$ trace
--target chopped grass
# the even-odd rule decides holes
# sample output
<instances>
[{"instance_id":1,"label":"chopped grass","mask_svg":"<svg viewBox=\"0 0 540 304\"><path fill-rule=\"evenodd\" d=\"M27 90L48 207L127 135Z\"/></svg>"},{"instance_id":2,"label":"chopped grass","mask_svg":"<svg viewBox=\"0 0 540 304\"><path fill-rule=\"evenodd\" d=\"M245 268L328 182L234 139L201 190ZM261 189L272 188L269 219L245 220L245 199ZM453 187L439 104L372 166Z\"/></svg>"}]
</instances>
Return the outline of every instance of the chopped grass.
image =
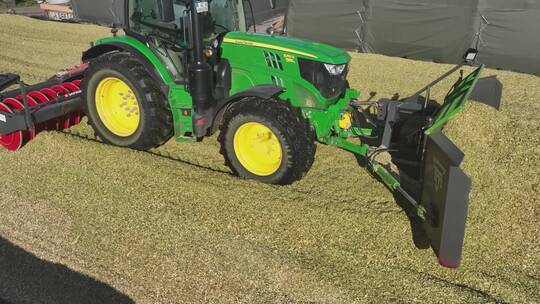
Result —
<instances>
[{"instance_id":1,"label":"chopped grass","mask_svg":"<svg viewBox=\"0 0 540 304\"><path fill-rule=\"evenodd\" d=\"M540 227L539 223L540 113L540 77L489 69L487 74L497 74L505 86L502 109L498 112L479 104L469 104L461 115L450 124L446 132L467 154L463 168L474 179L462 267L455 271L439 267L430 250L419 250L414 247L409 221L387 190L358 165L351 154L319 144L315 165L305 179L291 186L277 187L232 177L223 163L216 140L210 139L198 144L169 143L155 152L168 154L171 158L117 148L59 133L42 134L19 153L0 152L0 168L6 177L4 193L0 194L0 235L42 258L63 264L113 286L139 303L306 303L427 302L450 303L540 303ZM52 23L14 16L1 16L0 21L0 70L20 73L27 82L41 81L59 69L76 64L89 41L108 35L107 30L95 26ZM450 66L368 54L352 54L351 86L360 89L366 97L370 91L378 91L378 97L410 94L446 70ZM16 291L3 289L0 283L0 298L17 298ZM449 82L433 93L441 97L448 88ZM84 124L73 129L83 134L90 134Z\"/></svg>"}]
</instances>

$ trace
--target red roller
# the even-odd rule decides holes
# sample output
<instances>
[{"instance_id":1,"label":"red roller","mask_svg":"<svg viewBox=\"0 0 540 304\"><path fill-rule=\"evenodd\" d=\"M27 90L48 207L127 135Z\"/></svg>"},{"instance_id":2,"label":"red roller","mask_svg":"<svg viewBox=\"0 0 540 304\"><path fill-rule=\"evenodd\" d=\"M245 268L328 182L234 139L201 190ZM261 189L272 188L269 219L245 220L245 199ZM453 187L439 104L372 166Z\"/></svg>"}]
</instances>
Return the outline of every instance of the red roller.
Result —
<instances>
[{"instance_id":1,"label":"red roller","mask_svg":"<svg viewBox=\"0 0 540 304\"><path fill-rule=\"evenodd\" d=\"M39 91L33 91L29 93L28 92L28 96L32 97L32 98L40 103L45 103L50 102L50 99L43 93Z\"/></svg>"},{"instance_id":2,"label":"red roller","mask_svg":"<svg viewBox=\"0 0 540 304\"><path fill-rule=\"evenodd\" d=\"M69 94L69 91L65 88L60 85L55 85L50 88L59 94L57 95L60 95L65 96Z\"/></svg>"},{"instance_id":3,"label":"red roller","mask_svg":"<svg viewBox=\"0 0 540 304\"><path fill-rule=\"evenodd\" d=\"M33 95L37 95L32 93L34 92L31 92L27 94L27 105L30 107L36 106L42 103L40 99L44 97L40 95L39 94L39 98L35 98L31 96ZM33 139L37 133L47 129L47 123L44 123L36 125L36 132L34 133L33 134L31 139ZM22 103L22 96L18 95L16 98Z\"/></svg>"},{"instance_id":4,"label":"red roller","mask_svg":"<svg viewBox=\"0 0 540 304\"><path fill-rule=\"evenodd\" d=\"M55 101L58 97L58 93L50 88L44 88L39 91L43 94L48 98L49 102ZM55 120L51 120L48 125L48 129L53 130L59 130L60 126L60 122L59 119L53 119Z\"/></svg>"},{"instance_id":5,"label":"red roller","mask_svg":"<svg viewBox=\"0 0 540 304\"><path fill-rule=\"evenodd\" d=\"M71 120L69 116L64 116L59 118L58 117L59 125L57 130L61 130L69 128L71 124ZM63 85L55 85L50 88L53 90L59 95L57 96L65 96L69 95L70 91L62 86Z\"/></svg>"},{"instance_id":6,"label":"red roller","mask_svg":"<svg viewBox=\"0 0 540 304\"><path fill-rule=\"evenodd\" d=\"M0 136L0 145L1 145L5 148L10 151L16 151L20 149L23 145L24 143L23 132L21 131L17 131L9 134L1 135ZM7 106L4 103L0 103L0 111L2 111L8 113L13 113L13 111Z\"/></svg>"},{"instance_id":7,"label":"red roller","mask_svg":"<svg viewBox=\"0 0 540 304\"><path fill-rule=\"evenodd\" d=\"M17 110L22 111L24 108L23 103L17 99L13 98L7 98L3 101L4 105L8 106L11 110ZM34 139L36 134L36 130L32 129L34 130L23 131L24 140L25 142ZM31 106L35 104L34 100L28 97L27 101L29 106Z\"/></svg>"},{"instance_id":8,"label":"red roller","mask_svg":"<svg viewBox=\"0 0 540 304\"><path fill-rule=\"evenodd\" d=\"M44 130L45 128L44 124L41 124L36 126L37 130L34 130L30 131L31 139L35 138L36 133L38 133ZM27 104L30 108L39 104L39 102L37 101L28 94L27 97ZM18 95L16 98L20 103L22 106L22 102L23 100L22 95Z\"/></svg>"},{"instance_id":9,"label":"red roller","mask_svg":"<svg viewBox=\"0 0 540 304\"><path fill-rule=\"evenodd\" d=\"M40 92L47 96L50 102L51 101L56 100L57 96L58 98L58 93L50 88L43 88L45 89L41 89Z\"/></svg>"},{"instance_id":10,"label":"red roller","mask_svg":"<svg viewBox=\"0 0 540 304\"><path fill-rule=\"evenodd\" d=\"M79 86L76 85L72 82L66 82L61 84L62 87L67 90L71 93L72 93L76 92L80 90Z\"/></svg>"},{"instance_id":11,"label":"red roller","mask_svg":"<svg viewBox=\"0 0 540 304\"><path fill-rule=\"evenodd\" d=\"M23 146L29 141L35 138L36 134L44 130L63 130L79 123L84 113L79 111L57 118L53 119L44 123L37 124L34 130L17 131L10 134L0 135L0 145L8 150L13 151L19 150ZM26 99L28 107L32 110L36 109L40 106L45 108L49 103L62 102L58 100L58 96L68 96L74 94L80 94L80 88L81 80L74 80L76 81L67 82L47 88L28 92ZM21 94L13 98L7 98L0 103L0 114L5 113L12 113L24 111L23 98Z\"/></svg>"},{"instance_id":12,"label":"red roller","mask_svg":"<svg viewBox=\"0 0 540 304\"><path fill-rule=\"evenodd\" d=\"M48 98L43 94L40 92L34 91L27 94L27 102L29 107L35 106L40 104L44 104L49 102ZM43 123L36 125L36 134L40 132L48 129L48 123Z\"/></svg>"},{"instance_id":13,"label":"red roller","mask_svg":"<svg viewBox=\"0 0 540 304\"><path fill-rule=\"evenodd\" d=\"M52 100L56 99L56 94L54 91L55 97L51 98L43 92L41 91L33 91L29 93L27 95L36 101L40 104L48 103ZM44 124L40 126L38 126L38 132L44 130L51 129L51 128L55 129L58 124L55 119L52 121Z\"/></svg>"},{"instance_id":14,"label":"red roller","mask_svg":"<svg viewBox=\"0 0 540 304\"><path fill-rule=\"evenodd\" d=\"M71 93L75 93L80 91L80 80L75 80L77 81L63 83L61 86L66 89ZM81 119L82 113L80 112L75 112L69 115L70 120L70 124L69 127L75 125L79 124Z\"/></svg>"},{"instance_id":15,"label":"red roller","mask_svg":"<svg viewBox=\"0 0 540 304\"><path fill-rule=\"evenodd\" d=\"M23 109L23 105L22 102L17 99L13 98L6 98L3 102L4 104L9 106L11 110L12 109L16 109L19 110Z\"/></svg>"}]
</instances>

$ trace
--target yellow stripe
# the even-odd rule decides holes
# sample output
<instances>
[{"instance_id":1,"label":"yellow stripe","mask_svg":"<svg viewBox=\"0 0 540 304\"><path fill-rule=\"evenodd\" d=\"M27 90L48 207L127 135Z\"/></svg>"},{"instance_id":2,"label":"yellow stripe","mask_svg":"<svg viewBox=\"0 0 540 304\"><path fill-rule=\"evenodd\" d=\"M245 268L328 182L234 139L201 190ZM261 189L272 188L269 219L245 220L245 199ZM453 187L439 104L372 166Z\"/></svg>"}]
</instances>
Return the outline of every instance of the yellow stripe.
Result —
<instances>
[{"instance_id":1,"label":"yellow stripe","mask_svg":"<svg viewBox=\"0 0 540 304\"><path fill-rule=\"evenodd\" d=\"M255 42L237 39L227 38L226 37L223 41L229 43L245 45L259 47L277 50L296 54L306 56L306 57L317 58L315 55L288 48L278 46L269 44Z\"/></svg>"}]
</instances>

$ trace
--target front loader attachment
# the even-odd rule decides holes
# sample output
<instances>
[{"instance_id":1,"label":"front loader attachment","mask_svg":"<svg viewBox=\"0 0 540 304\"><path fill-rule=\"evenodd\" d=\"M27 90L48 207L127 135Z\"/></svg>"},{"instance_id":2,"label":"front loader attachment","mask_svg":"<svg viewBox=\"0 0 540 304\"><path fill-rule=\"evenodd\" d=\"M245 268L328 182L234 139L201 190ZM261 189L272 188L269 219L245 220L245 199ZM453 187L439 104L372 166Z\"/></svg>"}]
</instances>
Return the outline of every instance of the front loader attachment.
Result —
<instances>
[{"instance_id":1,"label":"front loader attachment","mask_svg":"<svg viewBox=\"0 0 540 304\"><path fill-rule=\"evenodd\" d=\"M400 100L381 99L377 103L376 117L379 121L379 131L380 146L368 154L368 164L372 171L393 191L400 194L416 209L416 215L422 220L425 233L441 265L452 268L458 267L460 263L472 180L459 168L465 154L441 131L448 121L461 111L468 100L473 99L499 109L502 90L502 84L494 77L480 78L483 65L464 78L462 70L459 79L452 87L446 96L443 103L439 105L430 100L430 92L432 87L462 68L457 66L410 97ZM392 166L382 164L376 160L376 155L388 151L399 174L392 172ZM359 106L358 110L367 116L366 110Z\"/></svg>"}]
</instances>

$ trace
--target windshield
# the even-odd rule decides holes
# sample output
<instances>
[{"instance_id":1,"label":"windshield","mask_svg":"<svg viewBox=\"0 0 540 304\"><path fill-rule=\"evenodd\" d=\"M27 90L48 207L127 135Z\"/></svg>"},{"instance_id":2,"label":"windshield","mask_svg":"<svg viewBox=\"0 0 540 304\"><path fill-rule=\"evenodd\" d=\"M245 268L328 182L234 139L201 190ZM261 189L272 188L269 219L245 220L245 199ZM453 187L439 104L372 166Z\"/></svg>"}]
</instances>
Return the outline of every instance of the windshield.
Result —
<instances>
[{"instance_id":1,"label":"windshield","mask_svg":"<svg viewBox=\"0 0 540 304\"><path fill-rule=\"evenodd\" d=\"M210 2L210 12L215 20L216 26L218 31L224 31L225 28L229 31L246 31L245 20L243 8L243 5L240 4L242 0L238 1L232 0L214 0Z\"/></svg>"},{"instance_id":2,"label":"windshield","mask_svg":"<svg viewBox=\"0 0 540 304\"><path fill-rule=\"evenodd\" d=\"M156 36L177 43L175 44L184 45L189 41L189 37L184 37L189 33L189 28L184 28L184 24L189 27L189 18L185 11L185 1L175 0L174 5L175 21L168 23L161 22L159 18L157 1L153 0L129 0L129 18L128 29L144 36ZM241 4L241 0L214 0L209 2L209 12L201 15L201 21L205 38L211 38L222 32L231 31L245 31L245 22L243 8Z\"/></svg>"}]
</instances>

